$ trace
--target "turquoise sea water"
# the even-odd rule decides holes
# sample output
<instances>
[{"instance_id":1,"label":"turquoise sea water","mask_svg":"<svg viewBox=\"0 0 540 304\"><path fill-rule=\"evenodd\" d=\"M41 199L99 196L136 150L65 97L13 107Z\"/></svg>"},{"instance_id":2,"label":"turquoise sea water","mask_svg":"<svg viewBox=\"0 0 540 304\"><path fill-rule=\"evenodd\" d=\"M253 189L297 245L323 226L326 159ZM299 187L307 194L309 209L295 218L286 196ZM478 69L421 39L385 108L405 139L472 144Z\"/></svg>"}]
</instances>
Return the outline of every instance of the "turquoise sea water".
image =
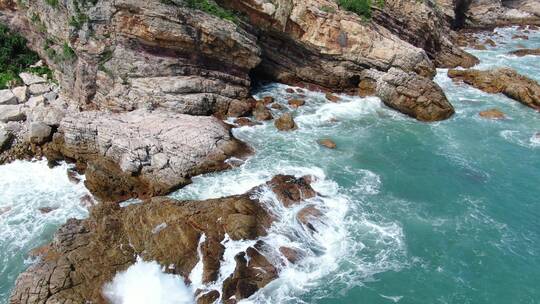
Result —
<instances>
[{"instance_id":1,"label":"turquoise sea water","mask_svg":"<svg viewBox=\"0 0 540 304\"><path fill-rule=\"evenodd\" d=\"M353 98L345 96L339 104L328 103L321 93L306 92L306 105L293 112L300 129L292 132L277 132L271 122L260 126L234 129L235 135L253 146L257 153L243 165L228 171L195 178L193 184L173 194L177 198L203 199L244 192L278 174L312 175L318 178L314 186L325 197L311 201L325 211L325 217L316 226L318 234L307 233L295 219L295 211L273 206L278 221L265 241L275 246L285 245L305 250L306 258L300 264L283 266L280 278L246 302L259 303L491 303L540 303L540 140L540 114L504 96L484 93L463 84L453 83L441 69L436 79L458 112L448 121L430 124L418 122L387 108L376 98ZM531 56L521 58L505 55L520 44L530 48L540 48L540 32L531 33L529 40L511 40L516 29L500 29L497 48L472 52L483 60L479 67L510 66L540 82L540 58ZM47 241L54 229L48 228L37 237L29 236L25 246L13 247L12 240L0 233L0 249L2 253L0 272L0 296L5 300L16 273L24 268L24 253L31 247ZM288 95L285 85L274 84L259 88L258 97L272 95L285 106ZM508 119L495 121L480 118L478 112L496 107L506 113ZM43 227L55 227L64 220L63 215L84 216L84 212L72 207ZM337 150L322 148L316 141L322 138L330 138L337 143ZM68 183L57 187L63 194L75 191ZM9 224L10 212L0 216L0 226ZM70 196L59 196L58 201L73 201ZM0 191L0 207L5 194L8 186ZM24 200L17 200L12 204L24 204ZM250 244L232 244L240 248Z\"/></svg>"}]
</instances>

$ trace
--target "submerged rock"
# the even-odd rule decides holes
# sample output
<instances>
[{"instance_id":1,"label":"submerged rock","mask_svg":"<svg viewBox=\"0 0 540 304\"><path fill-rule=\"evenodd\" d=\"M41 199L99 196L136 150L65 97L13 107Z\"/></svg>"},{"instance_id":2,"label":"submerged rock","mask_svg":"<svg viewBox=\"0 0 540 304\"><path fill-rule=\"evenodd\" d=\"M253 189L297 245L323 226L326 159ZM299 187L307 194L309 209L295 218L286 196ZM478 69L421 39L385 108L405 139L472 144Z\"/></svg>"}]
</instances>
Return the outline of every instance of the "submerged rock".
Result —
<instances>
[{"instance_id":1,"label":"submerged rock","mask_svg":"<svg viewBox=\"0 0 540 304\"><path fill-rule=\"evenodd\" d=\"M289 111L277 119L275 120L274 124L277 129L281 131L286 131L295 130L297 127L292 115Z\"/></svg>"},{"instance_id":2,"label":"submerged rock","mask_svg":"<svg viewBox=\"0 0 540 304\"><path fill-rule=\"evenodd\" d=\"M538 49L521 49L513 51L512 50L509 54L521 57L529 55L540 56L540 48Z\"/></svg>"},{"instance_id":3,"label":"submerged rock","mask_svg":"<svg viewBox=\"0 0 540 304\"><path fill-rule=\"evenodd\" d=\"M330 149L336 149L337 147L336 143L330 139L322 139L317 142L320 144L320 145Z\"/></svg>"},{"instance_id":4,"label":"submerged rock","mask_svg":"<svg viewBox=\"0 0 540 304\"><path fill-rule=\"evenodd\" d=\"M169 272L179 275L186 279L199 261L199 243L204 236L201 246L203 265L203 282L210 283L217 279L224 250L222 243L228 235L232 240L246 239L253 240L265 235L273 220L272 214L267 211L264 204L257 199L260 188L256 188L245 194L202 201L178 201L163 197L156 197L142 203L121 208L118 204L103 203L93 208L87 220L72 219L59 229L52 243L32 252L42 258L19 276L10 298L10 303L64 303L70 301L74 303L105 303L102 293L103 285L112 280L115 274L135 263L137 255L146 260L154 260L167 267ZM237 301L248 297L278 277L279 271L268 257L268 253L280 254L279 250L259 241L256 245L236 254L236 268L231 276L225 280L220 294L217 290L199 291L202 304L219 298L226 303L232 303L232 296ZM291 176L280 176L267 183L268 187L281 198L300 200L316 195L306 179L296 179ZM290 197L290 190L297 194ZM302 257L296 254L296 261ZM302 195L293 189L301 190Z\"/></svg>"},{"instance_id":5,"label":"submerged rock","mask_svg":"<svg viewBox=\"0 0 540 304\"><path fill-rule=\"evenodd\" d=\"M506 115L501 111L497 109L492 109L484 111L483 111L479 113L480 116L484 118L491 119L495 119L497 120L506 118Z\"/></svg>"},{"instance_id":6,"label":"submerged rock","mask_svg":"<svg viewBox=\"0 0 540 304\"><path fill-rule=\"evenodd\" d=\"M488 93L501 93L512 99L516 100L527 106L540 111L540 85L535 81L519 74L515 70L508 68L501 68L486 71L474 70L449 70L448 75L451 78L462 81L476 88Z\"/></svg>"},{"instance_id":7,"label":"submerged rock","mask_svg":"<svg viewBox=\"0 0 540 304\"><path fill-rule=\"evenodd\" d=\"M254 110L253 111L253 115L257 121L265 121L272 120L273 116L271 112L265 105L262 101L258 101L255 106Z\"/></svg>"},{"instance_id":8,"label":"submerged rock","mask_svg":"<svg viewBox=\"0 0 540 304\"><path fill-rule=\"evenodd\" d=\"M294 108L298 108L306 104L304 99L290 99L288 102L289 105Z\"/></svg>"}]
</instances>

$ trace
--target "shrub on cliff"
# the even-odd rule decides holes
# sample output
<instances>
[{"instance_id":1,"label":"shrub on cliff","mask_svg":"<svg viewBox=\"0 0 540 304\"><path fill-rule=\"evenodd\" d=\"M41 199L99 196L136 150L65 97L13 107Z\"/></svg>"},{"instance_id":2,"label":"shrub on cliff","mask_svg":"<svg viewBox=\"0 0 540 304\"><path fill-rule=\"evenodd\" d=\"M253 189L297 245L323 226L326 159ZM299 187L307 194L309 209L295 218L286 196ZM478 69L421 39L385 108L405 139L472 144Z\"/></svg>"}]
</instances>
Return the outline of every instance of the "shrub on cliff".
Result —
<instances>
[{"instance_id":1,"label":"shrub on cliff","mask_svg":"<svg viewBox=\"0 0 540 304\"><path fill-rule=\"evenodd\" d=\"M381 8L384 4L384 0L338 0L339 6L347 10L355 13L367 19L371 19L372 9L372 4Z\"/></svg>"},{"instance_id":2,"label":"shrub on cliff","mask_svg":"<svg viewBox=\"0 0 540 304\"><path fill-rule=\"evenodd\" d=\"M26 40L21 36L15 33L11 33L5 25L0 24L0 89L3 89L7 87L8 83L14 80L19 81L18 75L20 72L27 71L39 73L39 74L50 73L49 69L44 67L38 68L30 68L30 66L39 60L39 56L34 52L29 49L26 45Z\"/></svg>"}]
</instances>

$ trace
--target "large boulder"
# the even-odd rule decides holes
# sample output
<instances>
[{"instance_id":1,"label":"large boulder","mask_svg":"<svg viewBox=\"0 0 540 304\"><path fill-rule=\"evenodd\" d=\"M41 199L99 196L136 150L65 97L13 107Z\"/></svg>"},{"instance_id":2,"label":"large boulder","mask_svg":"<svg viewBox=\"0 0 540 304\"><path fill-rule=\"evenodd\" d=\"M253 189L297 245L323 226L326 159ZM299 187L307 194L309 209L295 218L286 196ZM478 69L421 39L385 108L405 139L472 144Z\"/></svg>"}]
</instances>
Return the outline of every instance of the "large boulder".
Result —
<instances>
[{"instance_id":1,"label":"large boulder","mask_svg":"<svg viewBox=\"0 0 540 304\"><path fill-rule=\"evenodd\" d=\"M441 88L429 79L424 77L419 77L415 74L410 72L408 73L398 69L392 68L386 73L382 73L374 70L366 71L362 77L362 82L376 83L375 92L385 104L421 121L436 121L446 119L452 116L455 112L454 108L449 102Z\"/></svg>"},{"instance_id":2,"label":"large boulder","mask_svg":"<svg viewBox=\"0 0 540 304\"><path fill-rule=\"evenodd\" d=\"M236 268L224 281L222 286L216 286L215 282L219 275L225 249L223 245L227 237L236 240L256 240L266 235L274 219L273 215L266 210L265 204L258 199L262 190L258 187L245 194L202 201L178 201L163 197L153 198L142 203L121 208L118 204L102 203L93 208L87 220L69 220L56 234L53 243L33 251L40 259L19 276L10 298L10 303L90 303L102 304L106 303L102 293L104 284L111 281L116 274L134 264L138 255L145 260L154 260L166 267L168 272L180 275L189 283L188 278L202 257L203 265L202 281L204 285L200 291L200 303L211 303L208 298L234 304L232 297L237 301L248 297L279 276L279 268L269 256L281 255L279 248L273 248L260 241L243 251L233 252L236 256ZM308 192L314 192L305 180L297 181L293 176L283 176L268 183L267 187L280 194L297 185ZM231 226L231 219L245 218L250 220L235 221ZM292 183L290 187L282 183Z\"/></svg>"},{"instance_id":3,"label":"large boulder","mask_svg":"<svg viewBox=\"0 0 540 304\"><path fill-rule=\"evenodd\" d=\"M199 174L224 169L230 166L224 161L234 155L239 156L246 151L246 146L232 137L228 126L214 117L194 116L163 111L136 110L131 112L114 114L94 111L76 113L64 117L48 150L60 153L63 157L87 164L86 185L94 194L103 199L115 200L133 196L144 197L166 194L190 182L190 177Z\"/></svg>"},{"instance_id":4,"label":"large boulder","mask_svg":"<svg viewBox=\"0 0 540 304\"><path fill-rule=\"evenodd\" d=\"M449 70L448 75L451 78L462 81L476 88L488 93L501 93L512 99L516 100L527 106L540 111L540 85L535 81L529 78L519 74L515 70L508 68L500 68L485 71L477 70Z\"/></svg>"}]
</instances>

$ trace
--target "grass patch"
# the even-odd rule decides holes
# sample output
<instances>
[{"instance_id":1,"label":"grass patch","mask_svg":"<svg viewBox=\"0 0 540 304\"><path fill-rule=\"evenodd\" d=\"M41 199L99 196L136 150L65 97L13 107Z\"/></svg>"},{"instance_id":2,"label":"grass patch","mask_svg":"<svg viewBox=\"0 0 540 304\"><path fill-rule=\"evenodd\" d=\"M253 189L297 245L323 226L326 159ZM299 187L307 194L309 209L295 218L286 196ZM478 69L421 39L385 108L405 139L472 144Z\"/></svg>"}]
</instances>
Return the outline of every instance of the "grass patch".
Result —
<instances>
[{"instance_id":1,"label":"grass patch","mask_svg":"<svg viewBox=\"0 0 540 304\"><path fill-rule=\"evenodd\" d=\"M369 20L372 16L372 6L376 6L382 8L384 5L384 0L337 0L340 7L349 11L353 12L362 17Z\"/></svg>"},{"instance_id":2,"label":"grass patch","mask_svg":"<svg viewBox=\"0 0 540 304\"><path fill-rule=\"evenodd\" d=\"M212 0L185 0L187 6L193 9L199 10L215 16L222 19L230 21L234 23L238 23L239 19L237 15L232 11L224 8L220 6ZM170 0L162 0L163 3L168 3L173 2Z\"/></svg>"}]
</instances>

